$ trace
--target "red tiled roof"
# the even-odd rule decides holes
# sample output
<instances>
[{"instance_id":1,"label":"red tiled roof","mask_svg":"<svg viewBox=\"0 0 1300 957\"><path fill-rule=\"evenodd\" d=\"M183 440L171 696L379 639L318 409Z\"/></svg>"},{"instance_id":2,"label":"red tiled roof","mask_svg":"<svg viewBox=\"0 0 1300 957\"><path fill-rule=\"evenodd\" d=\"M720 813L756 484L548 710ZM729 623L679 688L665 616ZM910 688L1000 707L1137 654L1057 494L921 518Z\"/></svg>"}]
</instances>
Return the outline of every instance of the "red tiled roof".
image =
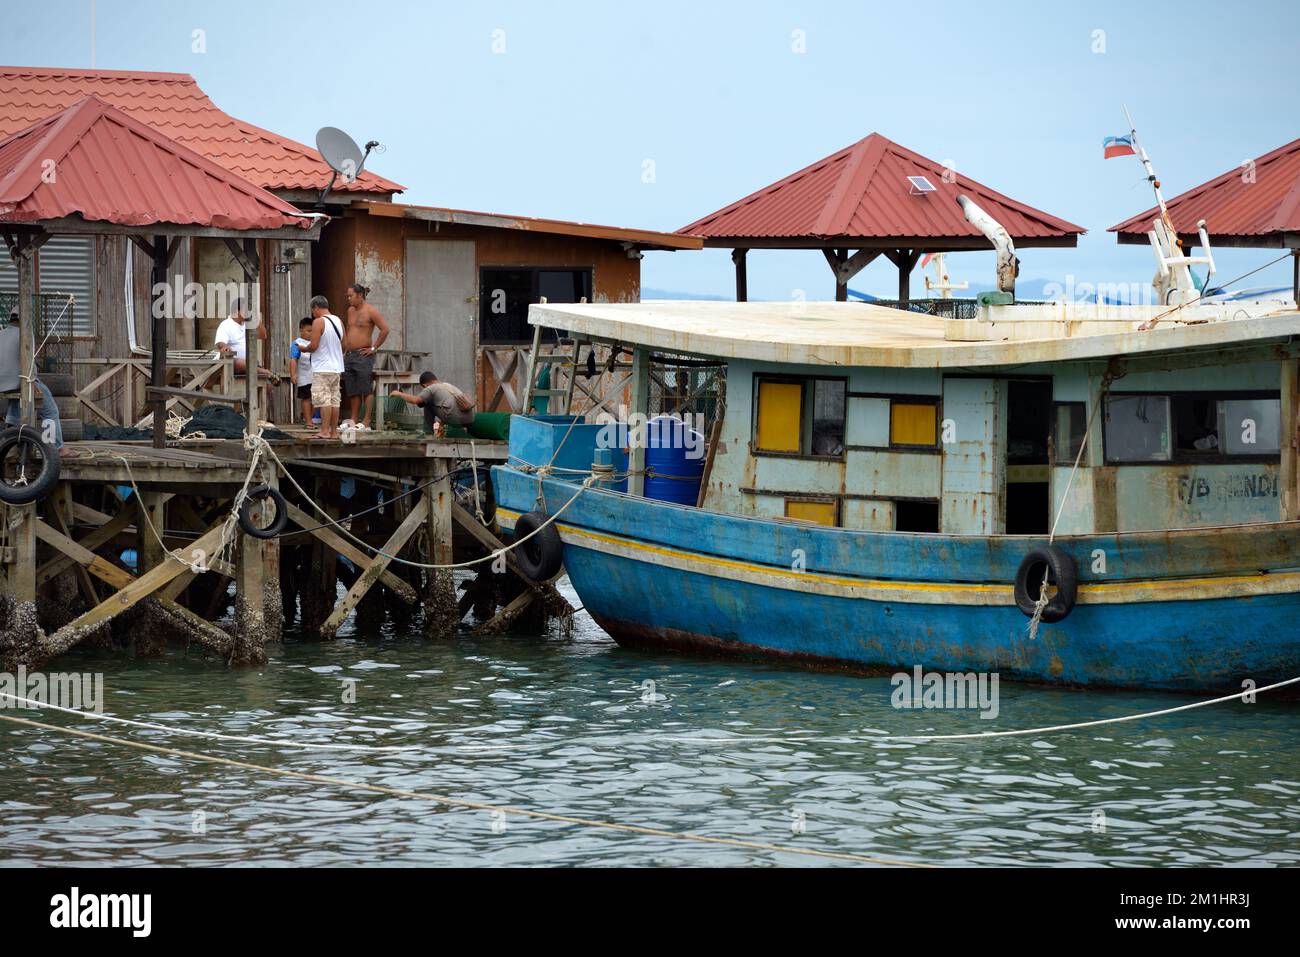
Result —
<instances>
[{"instance_id":1,"label":"red tiled roof","mask_svg":"<svg viewBox=\"0 0 1300 957\"><path fill-rule=\"evenodd\" d=\"M966 221L955 196L965 192L1023 245L1033 245L1035 240L1071 239L1084 232L1083 228L1016 201L948 169L875 133L678 231L710 238L750 239L898 239L903 242L924 245L926 241L982 238L982 234ZM936 189L928 194L912 195L907 176L925 176Z\"/></svg>"},{"instance_id":2,"label":"red tiled roof","mask_svg":"<svg viewBox=\"0 0 1300 957\"><path fill-rule=\"evenodd\" d=\"M1176 230L1181 234L1195 234L1199 220L1205 219L1209 236L1263 238L1286 233L1300 233L1300 138L1254 160L1253 182L1246 175L1248 171L1239 166L1166 202ZM1159 210L1153 207L1109 229L1126 236L1145 236Z\"/></svg>"},{"instance_id":3,"label":"red tiled roof","mask_svg":"<svg viewBox=\"0 0 1300 957\"><path fill-rule=\"evenodd\" d=\"M12 134L93 94L254 184L267 189L322 190L330 178L330 171L315 149L234 118L217 108L189 74L0 66L0 138ZM358 193L390 193L404 191L401 185L365 171L353 183L336 182L333 190Z\"/></svg>"},{"instance_id":4,"label":"red tiled roof","mask_svg":"<svg viewBox=\"0 0 1300 957\"><path fill-rule=\"evenodd\" d=\"M273 229L311 226L311 221L285 201L229 172L205 157L93 96L0 141L0 221L28 222L73 216L131 226L162 224L198 225L233 230Z\"/></svg>"}]
</instances>

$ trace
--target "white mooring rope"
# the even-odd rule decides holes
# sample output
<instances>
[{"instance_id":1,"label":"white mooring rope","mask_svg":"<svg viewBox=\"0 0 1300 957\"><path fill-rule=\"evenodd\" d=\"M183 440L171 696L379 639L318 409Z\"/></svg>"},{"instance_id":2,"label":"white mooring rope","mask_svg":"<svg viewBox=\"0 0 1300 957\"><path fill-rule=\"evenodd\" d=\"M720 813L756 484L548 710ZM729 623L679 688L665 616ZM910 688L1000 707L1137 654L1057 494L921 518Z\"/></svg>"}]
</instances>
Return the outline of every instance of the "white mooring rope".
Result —
<instances>
[{"instance_id":1,"label":"white mooring rope","mask_svg":"<svg viewBox=\"0 0 1300 957\"><path fill-rule=\"evenodd\" d=\"M23 697L5 692L0 692L0 698L8 699L28 706L61 712L92 720L125 725L174 734L187 735L240 743L250 743L309 750L385 753L417 751L419 746L379 746L301 742L284 739L275 739L252 736L229 735L197 729L180 728L66 707Z\"/></svg>"},{"instance_id":2,"label":"white mooring rope","mask_svg":"<svg viewBox=\"0 0 1300 957\"><path fill-rule=\"evenodd\" d=\"M1221 697L1164 709L1132 715L1037 728L992 732L981 732L947 735L887 735L877 739L940 741L938 740L963 740L1031 735L1122 723L1186 711L1234 700L1295 684L1300 682L1300 676L1258 688L1254 688Z\"/></svg>"}]
</instances>

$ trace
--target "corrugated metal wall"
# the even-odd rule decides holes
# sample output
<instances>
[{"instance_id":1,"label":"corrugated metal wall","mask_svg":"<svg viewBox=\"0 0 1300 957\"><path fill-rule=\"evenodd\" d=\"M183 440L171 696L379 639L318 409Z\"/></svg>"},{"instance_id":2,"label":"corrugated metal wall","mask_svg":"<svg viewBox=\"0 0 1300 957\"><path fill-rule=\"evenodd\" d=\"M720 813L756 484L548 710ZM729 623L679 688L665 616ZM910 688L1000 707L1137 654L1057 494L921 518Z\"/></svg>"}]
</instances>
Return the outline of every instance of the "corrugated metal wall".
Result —
<instances>
[{"instance_id":1,"label":"corrugated metal wall","mask_svg":"<svg viewBox=\"0 0 1300 957\"><path fill-rule=\"evenodd\" d=\"M55 236L39 249L37 263L40 292L47 295L71 295L76 298L56 331L57 335L93 336L97 334L96 305L95 238L89 237ZM8 255L0 259L0 292L17 293L17 269Z\"/></svg>"}]
</instances>

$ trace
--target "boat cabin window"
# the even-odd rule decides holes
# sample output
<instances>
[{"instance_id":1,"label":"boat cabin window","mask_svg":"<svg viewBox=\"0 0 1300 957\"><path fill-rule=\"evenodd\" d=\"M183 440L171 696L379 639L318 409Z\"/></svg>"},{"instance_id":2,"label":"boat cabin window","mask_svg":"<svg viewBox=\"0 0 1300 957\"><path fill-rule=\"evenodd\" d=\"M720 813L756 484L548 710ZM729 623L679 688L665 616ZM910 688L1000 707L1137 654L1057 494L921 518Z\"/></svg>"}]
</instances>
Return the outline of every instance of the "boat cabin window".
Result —
<instances>
[{"instance_id":1,"label":"boat cabin window","mask_svg":"<svg viewBox=\"0 0 1300 957\"><path fill-rule=\"evenodd\" d=\"M1111 395L1106 403L1104 438L1107 461L1115 463L1134 463L1168 461L1171 457L1169 429L1169 400L1167 396L1151 395Z\"/></svg>"},{"instance_id":2,"label":"boat cabin window","mask_svg":"<svg viewBox=\"0 0 1300 957\"><path fill-rule=\"evenodd\" d=\"M760 452L821 457L841 457L844 453L847 384L845 379L815 378L802 379L790 378L758 377L755 381L754 452Z\"/></svg>"},{"instance_id":3,"label":"boat cabin window","mask_svg":"<svg viewBox=\"0 0 1300 957\"><path fill-rule=\"evenodd\" d=\"M1106 458L1108 462L1121 463L1168 461L1205 463L1239 461L1253 457L1270 460L1280 453L1280 398L1267 394L1252 394L1232 396L1210 393L1182 393L1170 395L1112 395L1107 403L1105 430Z\"/></svg>"},{"instance_id":4,"label":"boat cabin window","mask_svg":"<svg viewBox=\"0 0 1300 957\"><path fill-rule=\"evenodd\" d=\"M1227 399L1219 402L1219 417L1221 432L1221 450L1229 456L1244 455L1278 455L1280 451L1281 423L1281 404L1279 398L1251 398L1247 399Z\"/></svg>"},{"instance_id":5,"label":"boat cabin window","mask_svg":"<svg viewBox=\"0 0 1300 957\"><path fill-rule=\"evenodd\" d=\"M831 527L835 527L838 523L838 502L833 499L820 500L798 499L785 499L785 517Z\"/></svg>"},{"instance_id":6,"label":"boat cabin window","mask_svg":"<svg viewBox=\"0 0 1300 957\"><path fill-rule=\"evenodd\" d=\"M894 502L895 530L907 532L927 532L936 533L940 531L940 520L939 503L935 501L899 500Z\"/></svg>"},{"instance_id":7,"label":"boat cabin window","mask_svg":"<svg viewBox=\"0 0 1300 957\"><path fill-rule=\"evenodd\" d=\"M1053 463L1060 465L1073 465L1078 458L1087 426L1087 408L1085 403L1079 402L1056 403L1052 435Z\"/></svg>"},{"instance_id":8,"label":"boat cabin window","mask_svg":"<svg viewBox=\"0 0 1300 957\"><path fill-rule=\"evenodd\" d=\"M890 405L890 446L897 448L936 448L938 444L938 404L935 400L892 399Z\"/></svg>"}]
</instances>

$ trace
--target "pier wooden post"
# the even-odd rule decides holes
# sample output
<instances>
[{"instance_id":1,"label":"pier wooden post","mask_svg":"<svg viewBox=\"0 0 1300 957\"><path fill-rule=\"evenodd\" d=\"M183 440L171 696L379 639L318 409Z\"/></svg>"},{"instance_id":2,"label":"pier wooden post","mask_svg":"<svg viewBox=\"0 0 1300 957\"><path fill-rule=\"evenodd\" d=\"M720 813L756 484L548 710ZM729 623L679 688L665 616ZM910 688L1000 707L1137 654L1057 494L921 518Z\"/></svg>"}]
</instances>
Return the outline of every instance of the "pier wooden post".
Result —
<instances>
[{"instance_id":1,"label":"pier wooden post","mask_svg":"<svg viewBox=\"0 0 1300 957\"><path fill-rule=\"evenodd\" d=\"M36 602L36 536L35 531L36 505L30 504L22 506L4 506L2 518L10 526L8 537L9 549L6 555L5 594L16 602Z\"/></svg>"},{"instance_id":2,"label":"pier wooden post","mask_svg":"<svg viewBox=\"0 0 1300 957\"><path fill-rule=\"evenodd\" d=\"M426 488L421 506L425 514L426 530L429 543L429 563L450 564L454 561L452 541L453 530L451 485L446 461L434 459L432 472L433 484ZM431 638L447 638L454 635L458 620L455 585L452 571L444 569L427 570L425 596L425 634Z\"/></svg>"},{"instance_id":3,"label":"pier wooden post","mask_svg":"<svg viewBox=\"0 0 1300 957\"><path fill-rule=\"evenodd\" d=\"M160 294L151 311L151 351L150 384L155 388L164 388L167 383L167 355L172 309L157 309L157 302L167 302L166 292ZM166 236L158 235L152 241L152 281L154 290L167 288L167 271L170 258ZM149 395L153 411L152 430L152 443L155 448L164 448L166 444L167 401L164 395L156 392ZM138 551L140 558L144 558L144 551ZM179 244L179 236L173 243Z\"/></svg>"},{"instance_id":4,"label":"pier wooden post","mask_svg":"<svg viewBox=\"0 0 1300 957\"><path fill-rule=\"evenodd\" d=\"M637 346L633 352L630 406L629 412L630 420L639 423L629 435L629 469L628 490L630 494L640 496L644 494L645 447L647 439L647 431L645 427L645 418L648 414L650 378L650 352L648 348Z\"/></svg>"},{"instance_id":5,"label":"pier wooden post","mask_svg":"<svg viewBox=\"0 0 1300 957\"><path fill-rule=\"evenodd\" d=\"M31 237L20 240L11 255L15 259L18 273L20 343L19 368L20 424L26 425L32 422L34 402L34 383L27 376L34 367L35 355L35 275L33 258L39 243ZM5 594L17 603L36 602L36 537L35 533L36 505L30 504L22 506L5 506L3 518L8 524L9 563L6 569Z\"/></svg>"},{"instance_id":6,"label":"pier wooden post","mask_svg":"<svg viewBox=\"0 0 1300 957\"><path fill-rule=\"evenodd\" d=\"M279 538L260 541L263 572L262 602L267 641L278 641L282 632L285 615L281 589L280 569L282 550ZM278 490L278 475L275 469L268 469L266 484Z\"/></svg>"},{"instance_id":7,"label":"pier wooden post","mask_svg":"<svg viewBox=\"0 0 1300 957\"><path fill-rule=\"evenodd\" d=\"M265 645L268 637L264 602L265 568L263 560L262 541L241 531L238 535L238 544L235 570L236 576L235 630L236 642L235 659L239 661L265 661Z\"/></svg>"},{"instance_id":8,"label":"pier wooden post","mask_svg":"<svg viewBox=\"0 0 1300 957\"><path fill-rule=\"evenodd\" d=\"M165 549L163 543L159 541L159 536L165 534L165 503L168 496L159 492L142 489L137 497L137 574L143 574L161 564L165 557Z\"/></svg>"},{"instance_id":9,"label":"pier wooden post","mask_svg":"<svg viewBox=\"0 0 1300 957\"><path fill-rule=\"evenodd\" d=\"M328 525L313 533L314 539L310 547L310 571L301 584L299 598L301 628L305 633L319 635L321 627L329 615L337 599L337 558L339 553L325 536L334 534ZM313 497L330 519L337 519L339 514L335 500L326 492L326 481L318 477L313 479L312 488ZM290 517L302 527L315 529L325 523L325 519L314 513L310 516L300 513L295 517L297 510L290 505Z\"/></svg>"}]
</instances>

